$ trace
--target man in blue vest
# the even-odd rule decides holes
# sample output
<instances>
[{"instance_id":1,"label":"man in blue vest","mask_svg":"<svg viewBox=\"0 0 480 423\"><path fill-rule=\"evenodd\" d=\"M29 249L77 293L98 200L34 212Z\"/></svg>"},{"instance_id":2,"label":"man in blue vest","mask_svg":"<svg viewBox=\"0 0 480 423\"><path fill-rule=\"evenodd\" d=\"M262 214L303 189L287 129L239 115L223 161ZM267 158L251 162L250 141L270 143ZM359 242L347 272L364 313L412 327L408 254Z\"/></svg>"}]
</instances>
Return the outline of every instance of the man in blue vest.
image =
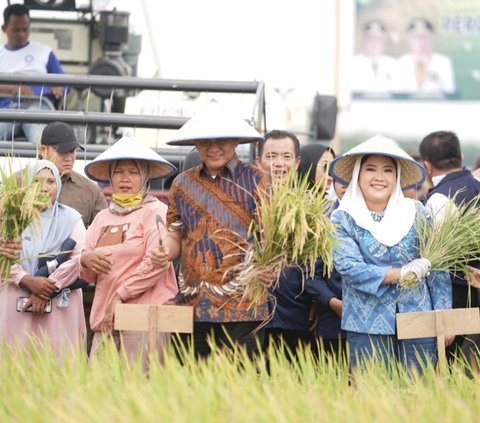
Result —
<instances>
[{"instance_id":1,"label":"man in blue vest","mask_svg":"<svg viewBox=\"0 0 480 423\"><path fill-rule=\"evenodd\" d=\"M463 167L463 158L458 137L455 133L448 131L438 131L429 134L422 141L419 149L427 172L433 184L427 195L427 205L432 210L434 219L440 220L444 217L446 204L452 199L456 205L463 203L467 204L480 194L480 181L474 177L470 170ZM452 308L479 307L479 291L468 284L463 274L452 276ZM457 335L454 342L449 348L451 354L457 353L465 338Z\"/></svg>"}]
</instances>

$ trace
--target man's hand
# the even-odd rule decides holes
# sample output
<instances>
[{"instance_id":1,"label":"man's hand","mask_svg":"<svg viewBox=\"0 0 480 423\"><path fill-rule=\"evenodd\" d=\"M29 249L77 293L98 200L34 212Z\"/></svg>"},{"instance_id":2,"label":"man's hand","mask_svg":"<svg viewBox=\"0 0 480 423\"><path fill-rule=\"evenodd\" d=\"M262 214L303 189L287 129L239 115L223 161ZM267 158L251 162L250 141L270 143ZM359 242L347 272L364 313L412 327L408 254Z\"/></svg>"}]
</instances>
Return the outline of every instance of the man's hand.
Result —
<instances>
[{"instance_id":1,"label":"man's hand","mask_svg":"<svg viewBox=\"0 0 480 423\"><path fill-rule=\"evenodd\" d=\"M53 95L54 98L58 100L59 99L63 97L64 93L64 88L62 87L50 87L50 94Z\"/></svg>"},{"instance_id":2,"label":"man's hand","mask_svg":"<svg viewBox=\"0 0 480 423\"><path fill-rule=\"evenodd\" d=\"M38 297L43 300L47 300L50 299L52 294L58 290L54 283L46 277L25 275L20 282L31 291L33 295Z\"/></svg>"},{"instance_id":3,"label":"man's hand","mask_svg":"<svg viewBox=\"0 0 480 423\"><path fill-rule=\"evenodd\" d=\"M275 284L278 279L278 275L277 274L267 273L261 273L258 277L259 280L263 287L267 289L271 287Z\"/></svg>"},{"instance_id":4,"label":"man's hand","mask_svg":"<svg viewBox=\"0 0 480 423\"><path fill-rule=\"evenodd\" d=\"M342 315L342 311L343 305L342 300L340 300L337 298L334 297L330 299L329 304L329 306L341 319Z\"/></svg>"},{"instance_id":5,"label":"man's hand","mask_svg":"<svg viewBox=\"0 0 480 423\"><path fill-rule=\"evenodd\" d=\"M465 277L468 282L471 286L475 288L480 289L480 270L471 266L467 266L469 273L464 275L466 276Z\"/></svg>"}]
</instances>

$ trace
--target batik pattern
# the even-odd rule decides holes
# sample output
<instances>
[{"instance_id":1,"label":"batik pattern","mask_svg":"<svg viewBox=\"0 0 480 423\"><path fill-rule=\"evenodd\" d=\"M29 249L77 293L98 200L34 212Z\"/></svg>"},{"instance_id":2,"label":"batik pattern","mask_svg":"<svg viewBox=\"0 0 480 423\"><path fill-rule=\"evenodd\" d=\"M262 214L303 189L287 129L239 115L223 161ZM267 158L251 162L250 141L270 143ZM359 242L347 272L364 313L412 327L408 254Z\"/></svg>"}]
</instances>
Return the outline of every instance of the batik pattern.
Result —
<instances>
[{"instance_id":1,"label":"batik pattern","mask_svg":"<svg viewBox=\"0 0 480 423\"><path fill-rule=\"evenodd\" d=\"M408 233L397 245L390 247L381 244L366 230L358 226L350 215L344 211L336 211L332 217L332 222L337 225L336 234L337 243L334 252L334 266L342 277L343 303L342 329L355 332L384 335L395 335L395 313L400 312L417 312L451 308L451 284L449 274L445 272L433 272L413 289L401 288L396 283L385 285L382 282L388 270L393 267L401 267L419 256L417 231L415 223ZM428 211L419 203L416 211L428 217Z\"/></svg>"}]
</instances>

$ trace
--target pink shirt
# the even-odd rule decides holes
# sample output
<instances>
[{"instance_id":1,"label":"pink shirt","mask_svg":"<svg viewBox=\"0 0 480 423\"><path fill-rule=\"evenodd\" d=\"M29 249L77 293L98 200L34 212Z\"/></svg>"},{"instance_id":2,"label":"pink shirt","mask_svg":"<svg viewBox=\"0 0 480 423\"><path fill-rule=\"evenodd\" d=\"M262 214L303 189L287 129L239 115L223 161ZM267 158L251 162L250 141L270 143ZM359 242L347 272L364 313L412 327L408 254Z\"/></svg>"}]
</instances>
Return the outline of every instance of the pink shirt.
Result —
<instances>
[{"instance_id":1,"label":"pink shirt","mask_svg":"<svg viewBox=\"0 0 480 423\"><path fill-rule=\"evenodd\" d=\"M177 284L172 263L166 271L154 269L149 258L149 252L159 245L159 236L165 237L167 232L162 226L158 230L155 216L160 215L165 221L167 208L165 204L157 200L146 204L141 208L123 216L111 213L109 209L105 209L98 213L90 227L88 228L84 251L107 251L111 253L110 259L114 262L110 274L98 275L92 271L84 268L79 264L80 270L80 277L87 281L97 283L91 312L90 323L93 331L98 331L105 314L106 309L117 292L125 304L163 304L175 297L177 290ZM98 243L105 246L96 247Z\"/></svg>"},{"instance_id":2,"label":"pink shirt","mask_svg":"<svg viewBox=\"0 0 480 423\"><path fill-rule=\"evenodd\" d=\"M42 314L27 312L16 312L16 299L21 296L30 296L18 286L23 277L28 274L18 263L11 268L12 283L5 282L5 286L0 287L0 343L4 340L12 344L17 341L28 345L30 336L35 335L42 336L46 334L51 343L54 350L58 352L62 347L84 345L86 330L82 296L82 290L78 289L68 293L69 305L65 308L58 308L60 295L52 299L52 313ZM85 228L80 218L70 237L77 243L71 254L70 259L59 266L49 277L59 290L69 286L78 278L78 259L82 250L85 237Z\"/></svg>"}]
</instances>

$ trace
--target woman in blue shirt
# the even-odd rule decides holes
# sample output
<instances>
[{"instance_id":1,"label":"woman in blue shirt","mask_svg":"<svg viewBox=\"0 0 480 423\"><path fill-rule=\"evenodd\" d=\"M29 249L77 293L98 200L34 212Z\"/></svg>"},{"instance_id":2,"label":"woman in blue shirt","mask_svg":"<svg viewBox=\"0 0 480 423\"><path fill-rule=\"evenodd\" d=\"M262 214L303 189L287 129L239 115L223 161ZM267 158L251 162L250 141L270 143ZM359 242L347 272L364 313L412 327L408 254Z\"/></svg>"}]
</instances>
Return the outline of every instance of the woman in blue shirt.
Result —
<instances>
[{"instance_id":1,"label":"woman in blue shirt","mask_svg":"<svg viewBox=\"0 0 480 423\"><path fill-rule=\"evenodd\" d=\"M415 222L418 214L428 216L428 211L418 202L404 197L401 190L417 186L423 182L426 174L425 169L406 154L394 141L382 136L375 136L334 160L331 166L331 173L336 180L349 186L338 208L332 215L332 220L337 226L336 235L337 241L334 253L334 264L342 279L343 296L342 329L346 330L350 353L350 363L353 368L376 355L386 364L394 358L409 367L414 367L421 373L422 364L436 362L436 347L434 338L397 341L395 319L396 313L426 311L451 308L451 288L449 274L442 272L430 272L429 260L419 258L418 237ZM419 282L412 288L399 288L398 279L409 272L414 272Z\"/></svg>"}]
</instances>

